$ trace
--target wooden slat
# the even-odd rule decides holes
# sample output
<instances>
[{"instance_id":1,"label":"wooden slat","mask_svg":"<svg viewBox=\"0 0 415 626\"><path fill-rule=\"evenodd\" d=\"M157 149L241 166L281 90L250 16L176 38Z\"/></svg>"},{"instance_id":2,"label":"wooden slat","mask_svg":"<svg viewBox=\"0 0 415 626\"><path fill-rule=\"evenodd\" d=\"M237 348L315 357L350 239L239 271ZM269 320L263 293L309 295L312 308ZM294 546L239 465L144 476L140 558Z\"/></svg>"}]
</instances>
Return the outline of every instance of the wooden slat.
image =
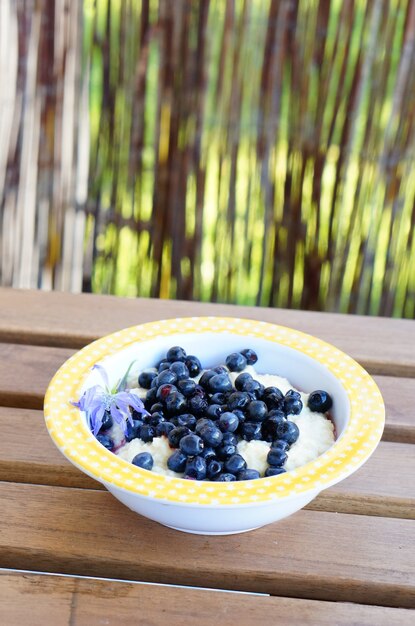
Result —
<instances>
[{"instance_id":1,"label":"wooden slat","mask_svg":"<svg viewBox=\"0 0 415 626\"><path fill-rule=\"evenodd\" d=\"M414 487L415 465L415 446L411 444L381 442L372 456L360 469L345 480L322 492L308 507L317 510L336 511L338 512L415 519L415 492Z\"/></svg>"},{"instance_id":2,"label":"wooden slat","mask_svg":"<svg viewBox=\"0 0 415 626\"><path fill-rule=\"evenodd\" d=\"M105 489L102 485L79 470L68 461L59 451L48 434L41 411L6 407L0 407L0 480L60 486L67 486L96 489Z\"/></svg>"},{"instance_id":3,"label":"wooden slat","mask_svg":"<svg viewBox=\"0 0 415 626\"><path fill-rule=\"evenodd\" d=\"M380 389L385 403L386 411L386 421L384 433L384 439L391 441L395 441L411 443L415 443L415 413L414 409L415 397L415 379L390 377L382 376L375 376L374 378Z\"/></svg>"},{"instance_id":4,"label":"wooden slat","mask_svg":"<svg viewBox=\"0 0 415 626\"><path fill-rule=\"evenodd\" d=\"M415 445L382 442L369 460L360 470L344 481L323 492L309 505L310 509L369 515L381 515L387 517L415 518L415 493L413 487L413 476L415 476ZM0 408L0 480L12 482L24 482L38 484L103 489L102 485L84 474L66 460L53 443L47 432L41 412L22 409Z\"/></svg>"},{"instance_id":5,"label":"wooden slat","mask_svg":"<svg viewBox=\"0 0 415 626\"><path fill-rule=\"evenodd\" d=\"M29 346L0 343L0 405L14 407L38 409L43 407L43 398L47 387L51 379L63 362L73 354L73 350L51 347ZM413 404L415 396L415 379L377 376L375 378L384 398L387 410L387 426L385 432L385 438L389 440L415 443L415 418L413 410Z\"/></svg>"},{"instance_id":6,"label":"wooden slat","mask_svg":"<svg viewBox=\"0 0 415 626\"><path fill-rule=\"evenodd\" d=\"M1 613L4 623L11 626L52 624L56 626L97 626L103 624L115 624L119 626L135 624L168 624L172 626L182 626L193 622L205 626L215 626L219 623L246 626L257 624L264 626L316 626L349 626L354 623L363 626L408 626L414 623L415 616L412 610L288 598L284 597L254 596L208 590L168 587L106 580L4 572L1 576L0 595Z\"/></svg>"},{"instance_id":7,"label":"wooden slat","mask_svg":"<svg viewBox=\"0 0 415 626\"><path fill-rule=\"evenodd\" d=\"M135 514L119 503L108 492L42 486L2 483L0 487L0 510L3 517L0 541L0 562L6 567L98 576L240 590L303 598L413 608L415 604L415 565L413 557L414 525L412 521L309 511L302 511L277 523L250 533L223 537L213 537L190 535L168 529Z\"/></svg>"},{"instance_id":8,"label":"wooden slat","mask_svg":"<svg viewBox=\"0 0 415 626\"><path fill-rule=\"evenodd\" d=\"M43 408L43 400L48 384L59 367L73 354L75 350L51 347L30 346L1 343L0 348L0 405L39 409Z\"/></svg>"},{"instance_id":9,"label":"wooden slat","mask_svg":"<svg viewBox=\"0 0 415 626\"><path fill-rule=\"evenodd\" d=\"M308 312L217 304L143 299L123 299L118 297L84 294L50 293L2 288L0 292L0 340L12 343L28 343L69 347L80 347L99 337L119 329L148 321L182 316L219 315L258 319L293 327L326 340L347 352L374 373L398 376L415 375L415 321Z\"/></svg>"}]
</instances>

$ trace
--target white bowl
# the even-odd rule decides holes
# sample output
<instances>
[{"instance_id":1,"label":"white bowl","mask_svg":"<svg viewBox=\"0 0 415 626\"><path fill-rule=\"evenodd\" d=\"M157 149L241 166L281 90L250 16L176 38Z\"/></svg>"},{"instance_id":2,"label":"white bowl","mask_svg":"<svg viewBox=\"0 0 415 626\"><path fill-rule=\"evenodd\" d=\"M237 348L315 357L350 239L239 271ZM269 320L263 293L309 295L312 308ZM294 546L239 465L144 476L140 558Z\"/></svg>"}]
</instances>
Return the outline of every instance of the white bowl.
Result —
<instances>
[{"instance_id":1,"label":"white bowl","mask_svg":"<svg viewBox=\"0 0 415 626\"><path fill-rule=\"evenodd\" d=\"M312 336L281 326L245 319L207 317L166 320L125 329L92 343L71 357L59 370L49 385L45 399L45 419L52 439L67 458L84 472L99 481L118 499L133 511L175 529L192 533L221 535L247 531L281 519L304 507L324 489L342 480L358 469L374 451L382 435L384 424L384 405L378 388L366 371L352 359L332 346ZM228 354L249 347L256 351L259 358L255 367L258 373L268 373L286 377L293 386L307 393L317 389L326 389L333 398L332 417L334 421L337 437L332 447L315 460L299 468L274 477L239 482L219 483L186 480L157 474L136 467L105 449L90 432L84 414L69 403L78 399L86 389L102 382L97 371L90 369L98 362L106 368L111 384L115 384L134 359L136 371L153 366L172 345L180 345L189 353L199 356L205 368L222 363Z\"/></svg>"}]
</instances>

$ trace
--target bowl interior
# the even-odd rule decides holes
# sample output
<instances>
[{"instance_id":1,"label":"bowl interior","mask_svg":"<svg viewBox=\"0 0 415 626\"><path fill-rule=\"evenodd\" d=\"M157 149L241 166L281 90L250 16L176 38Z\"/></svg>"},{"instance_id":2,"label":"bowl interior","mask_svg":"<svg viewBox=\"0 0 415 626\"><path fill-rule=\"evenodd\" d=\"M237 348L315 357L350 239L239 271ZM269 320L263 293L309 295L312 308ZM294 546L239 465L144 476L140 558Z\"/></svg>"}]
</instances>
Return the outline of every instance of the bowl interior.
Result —
<instances>
[{"instance_id":1,"label":"bowl interior","mask_svg":"<svg viewBox=\"0 0 415 626\"><path fill-rule=\"evenodd\" d=\"M333 346L317 338L289 328L254 320L236 318L201 317L164 320L143 324L116 332L92 343L73 355L57 372L47 389L44 406L46 424L53 441L67 458L86 473L108 486L152 499L194 506L208 505L245 506L263 504L312 492L316 493L346 477L360 467L374 451L381 437L384 425L384 405L378 388L367 372L350 357ZM331 412L336 426L337 438L335 443L317 459L281 475L257 480L223 483L192 481L161 475L138 468L108 451L97 441L87 426L84 415L72 404L89 387L103 382L98 370L91 369L98 363L106 367L112 387L134 360L130 378L132 383L139 370L156 365L171 345L180 345L190 354L197 354L205 368L223 362L230 352L249 347L257 351L259 359L255 369L260 373L277 374L287 378L293 386L305 392L323 388L333 396L334 404Z\"/></svg>"},{"instance_id":2,"label":"bowl interior","mask_svg":"<svg viewBox=\"0 0 415 626\"><path fill-rule=\"evenodd\" d=\"M199 358L204 368L213 367L224 363L228 354L250 347L258 353L258 360L254 368L260 374L273 374L287 378L294 387L307 394L319 388L329 392L333 399L331 414L336 427L337 440L341 436L347 425L350 414L350 404L345 389L339 380L323 364L298 350L256 337L242 337L230 334L200 333L191 334L174 334L131 345L124 349L104 359L100 363L108 373L110 384L114 386L133 362L129 376L130 386L137 383L137 375L143 369L154 366L165 357L167 350L172 346L180 345L189 354L193 354ZM102 384L102 380L98 372L95 370L90 373L82 387L82 391L96 384Z\"/></svg>"}]
</instances>

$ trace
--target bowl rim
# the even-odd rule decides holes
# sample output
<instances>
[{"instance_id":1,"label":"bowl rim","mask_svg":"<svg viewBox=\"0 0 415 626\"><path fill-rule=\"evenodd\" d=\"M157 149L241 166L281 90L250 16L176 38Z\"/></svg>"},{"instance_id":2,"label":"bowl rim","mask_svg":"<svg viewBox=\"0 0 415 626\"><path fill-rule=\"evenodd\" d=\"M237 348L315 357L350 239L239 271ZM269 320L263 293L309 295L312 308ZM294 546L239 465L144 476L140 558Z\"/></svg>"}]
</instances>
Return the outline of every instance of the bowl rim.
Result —
<instances>
[{"instance_id":1,"label":"bowl rim","mask_svg":"<svg viewBox=\"0 0 415 626\"><path fill-rule=\"evenodd\" d=\"M60 451L76 466L96 480L130 493L169 503L200 505L230 506L264 504L314 491L318 492L340 481L358 469L374 451L382 435L385 419L385 408L379 389L370 375L352 358L332 345L313 336L288 327L252 319L208 316L204 317L174 318L145 323L114 332L89 344L74 354L60 367L47 388L44 405L45 420L50 436ZM129 346L165 336L198 333L219 333L264 339L296 350L312 358L329 370L343 386L350 404L350 418L342 436L324 453L316 459L298 468L277 476L227 483L192 481L158 474L136 467L104 448L89 430L78 408L70 403L79 399L81 387L95 364Z\"/></svg>"}]
</instances>

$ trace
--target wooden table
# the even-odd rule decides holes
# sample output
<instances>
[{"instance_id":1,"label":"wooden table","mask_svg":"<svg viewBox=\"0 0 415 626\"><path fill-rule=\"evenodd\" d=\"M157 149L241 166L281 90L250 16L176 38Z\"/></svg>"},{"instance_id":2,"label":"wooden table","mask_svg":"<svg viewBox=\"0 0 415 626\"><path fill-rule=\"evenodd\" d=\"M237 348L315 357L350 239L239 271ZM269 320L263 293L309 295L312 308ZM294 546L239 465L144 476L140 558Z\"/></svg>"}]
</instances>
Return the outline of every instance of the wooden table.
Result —
<instances>
[{"instance_id":1,"label":"wooden table","mask_svg":"<svg viewBox=\"0 0 415 626\"><path fill-rule=\"evenodd\" d=\"M415 534L415 419L412 406L415 399L415 322L219 305L35 292L0 289L0 509L2 518L0 544L2 575L0 617L1 624L78 624L232 624L245 625L258 624L363 624L390 625L415 623ZM373 373L387 404L387 422L383 439L373 457L355 475L324 492L305 509L280 522L247 534L222 537L193 536L172 531L127 510L97 483L70 465L54 446L46 431L41 410L45 388L55 371L74 351L92 340L120 328L160 318L204 314L239 316L285 324L321 337L349 353Z\"/></svg>"}]
</instances>

